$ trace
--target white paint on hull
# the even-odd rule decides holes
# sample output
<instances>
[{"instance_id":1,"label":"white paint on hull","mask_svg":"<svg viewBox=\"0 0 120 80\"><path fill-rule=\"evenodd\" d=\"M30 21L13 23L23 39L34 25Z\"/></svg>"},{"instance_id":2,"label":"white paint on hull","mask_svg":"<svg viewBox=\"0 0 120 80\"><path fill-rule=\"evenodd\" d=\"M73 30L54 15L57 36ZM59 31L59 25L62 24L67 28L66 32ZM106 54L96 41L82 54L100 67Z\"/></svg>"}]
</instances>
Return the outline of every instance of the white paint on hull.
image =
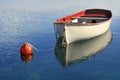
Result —
<instances>
[{"instance_id":1,"label":"white paint on hull","mask_svg":"<svg viewBox=\"0 0 120 80\"><path fill-rule=\"evenodd\" d=\"M97 25L87 26L66 26L65 24L65 38L67 43L71 43L77 41L91 38L98 36L106 32L108 29L110 25L111 21L111 19L109 20L104 22L98 23L95 24Z\"/></svg>"},{"instance_id":2,"label":"white paint on hull","mask_svg":"<svg viewBox=\"0 0 120 80\"><path fill-rule=\"evenodd\" d=\"M83 26L81 25L73 26L75 25L65 25L65 23L56 23L55 26L55 33L60 35L58 36L61 37L65 37L65 39L67 43L71 43L77 41L83 40L95 37L100 35L106 32L109 28L111 21L111 19L103 22L98 23L94 23L93 26L91 22L90 24L92 25L87 25L89 26L85 25L90 23L83 24Z\"/></svg>"}]
</instances>

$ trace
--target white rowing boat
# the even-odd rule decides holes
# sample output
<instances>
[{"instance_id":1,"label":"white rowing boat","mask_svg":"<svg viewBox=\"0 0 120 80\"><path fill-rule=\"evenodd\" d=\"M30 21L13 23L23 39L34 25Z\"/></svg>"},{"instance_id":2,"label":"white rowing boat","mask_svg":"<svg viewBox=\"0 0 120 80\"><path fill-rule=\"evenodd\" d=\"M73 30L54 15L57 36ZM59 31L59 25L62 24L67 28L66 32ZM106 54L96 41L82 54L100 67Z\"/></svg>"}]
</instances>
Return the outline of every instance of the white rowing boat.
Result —
<instances>
[{"instance_id":1,"label":"white rowing boat","mask_svg":"<svg viewBox=\"0 0 120 80\"><path fill-rule=\"evenodd\" d=\"M65 42L70 43L77 41L88 39L98 36L106 32L109 28L112 18L112 14L110 10L98 9L86 9L88 10L84 10L80 12L67 16L63 18L58 19L54 22L55 26L54 25L55 29L56 36L57 38L59 37L63 38Z\"/></svg>"}]
</instances>

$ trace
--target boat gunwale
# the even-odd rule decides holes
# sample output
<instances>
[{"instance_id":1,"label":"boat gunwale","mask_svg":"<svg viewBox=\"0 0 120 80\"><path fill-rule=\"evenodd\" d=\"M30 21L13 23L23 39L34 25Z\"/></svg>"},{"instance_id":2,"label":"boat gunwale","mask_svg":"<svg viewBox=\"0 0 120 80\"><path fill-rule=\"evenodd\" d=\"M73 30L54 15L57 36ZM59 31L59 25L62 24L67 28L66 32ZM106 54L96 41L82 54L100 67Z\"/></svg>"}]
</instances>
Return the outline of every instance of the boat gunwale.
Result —
<instances>
[{"instance_id":1,"label":"boat gunwale","mask_svg":"<svg viewBox=\"0 0 120 80\"><path fill-rule=\"evenodd\" d=\"M77 13L75 13L71 15L69 15L65 17L56 20L56 19L54 23L63 23L64 24L68 23L68 24L71 23L71 20L67 20L67 18L73 19L73 18L81 18L81 17L96 17L96 18L98 17L98 18L107 18L107 20L106 21L112 18L112 13L111 10L106 10L106 9L87 9L87 10L84 10ZM98 13L87 13L87 11L92 11L95 12L95 10L96 10L96 12L99 11ZM76 16L76 14L77 14L77 17L73 17L73 16ZM97 22L97 23L101 23L101 22ZM101 13L99 13L101 11ZM89 16L87 16L88 14ZM64 20L65 18L66 20ZM78 16L78 15L80 15ZM91 16L90 15L91 15ZM104 21L103 21L104 22ZM74 23L73 24L74 24ZM95 24L95 23L94 24Z\"/></svg>"}]
</instances>

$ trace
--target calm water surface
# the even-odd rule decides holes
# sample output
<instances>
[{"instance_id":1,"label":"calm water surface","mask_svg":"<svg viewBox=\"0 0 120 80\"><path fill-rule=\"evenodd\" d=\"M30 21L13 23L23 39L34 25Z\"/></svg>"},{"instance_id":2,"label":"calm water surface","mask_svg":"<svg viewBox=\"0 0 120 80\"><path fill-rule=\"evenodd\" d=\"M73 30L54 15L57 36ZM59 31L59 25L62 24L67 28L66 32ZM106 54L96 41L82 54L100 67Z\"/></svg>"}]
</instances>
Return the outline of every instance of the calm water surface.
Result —
<instances>
[{"instance_id":1,"label":"calm water surface","mask_svg":"<svg viewBox=\"0 0 120 80\"><path fill-rule=\"evenodd\" d=\"M60 41L56 41L54 33L53 21L65 14L60 15L59 13L55 14L54 11L48 12L49 11L43 12L29 12L9 11L2 10L1 12L0 10L0 80L111 80L120 79L120 61L119 63L120 55L120 45L119 47L120 39L120 29L119 25L120 21L120 17L113 17L113 19L109 31L103 35L93 39L86 41L69 45L66 47L62 48L62 45L58 42ZM27 59L23 59L24 56L20 55L20 51L19 53L20 47L27 41L28 41L36 47L39 51L34 50L34 53L31 60Z\"/></svg>"}]
</instances>

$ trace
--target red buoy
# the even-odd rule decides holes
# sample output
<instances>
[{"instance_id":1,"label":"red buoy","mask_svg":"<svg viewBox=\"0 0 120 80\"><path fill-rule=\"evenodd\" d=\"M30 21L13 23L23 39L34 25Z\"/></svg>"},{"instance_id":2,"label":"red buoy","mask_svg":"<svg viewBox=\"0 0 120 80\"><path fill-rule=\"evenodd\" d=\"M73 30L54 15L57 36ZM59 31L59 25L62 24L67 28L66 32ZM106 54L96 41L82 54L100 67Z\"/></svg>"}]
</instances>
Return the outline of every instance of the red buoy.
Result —
<instances>
[{"instance_id":1,"label":"red buoy","mask_svg":"<svg viewBox=\"0 0 120 80\"><path fill-rule=\"evenodd\" d=\"M21 54L33 54L33 48L31 44L27 42L28 43L26 43L22 46L20 50Z\"/></svg>"}]
</instances>

